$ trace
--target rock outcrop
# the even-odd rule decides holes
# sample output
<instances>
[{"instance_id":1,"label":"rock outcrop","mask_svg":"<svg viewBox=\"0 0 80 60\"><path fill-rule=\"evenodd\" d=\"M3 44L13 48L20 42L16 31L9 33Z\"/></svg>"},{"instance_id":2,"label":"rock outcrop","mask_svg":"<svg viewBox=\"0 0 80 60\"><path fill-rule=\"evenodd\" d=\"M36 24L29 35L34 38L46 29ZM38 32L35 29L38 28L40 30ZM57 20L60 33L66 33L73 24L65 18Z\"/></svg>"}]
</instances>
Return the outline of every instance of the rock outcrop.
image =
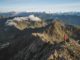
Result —
<instances>
[{"instance_id":1,"label":"rock outcrop","mask_svg":"<svg viewBox=\"0 0 80 60\"><path fill-rule=\"evenodd\" d=\"M51 43L57 42L58 43L64 41L64 34L66 34L65 27L65 25L60 21L54 21L47 27L46 27L44 32L42 33L33 33L33 35L36 35L41 37L42 39L43 40L44 40Z\"/></svg>"}]
</instances>

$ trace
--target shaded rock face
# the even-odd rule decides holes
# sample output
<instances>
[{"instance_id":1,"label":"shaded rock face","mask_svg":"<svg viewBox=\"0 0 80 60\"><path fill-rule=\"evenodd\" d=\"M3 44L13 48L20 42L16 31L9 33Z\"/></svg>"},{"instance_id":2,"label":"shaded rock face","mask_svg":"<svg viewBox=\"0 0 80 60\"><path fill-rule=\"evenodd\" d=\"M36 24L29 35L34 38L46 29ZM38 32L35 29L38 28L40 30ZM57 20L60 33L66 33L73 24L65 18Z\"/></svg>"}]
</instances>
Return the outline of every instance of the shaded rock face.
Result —
<instances>
[{"instance_id":1,"label":"shaded rock face","mask_svg":"<svg viewBox=\"0 0 80 60\"><path fill-rule=\"evenodd\" d=\"M32 28L21 30L23 31L17 30L14 31L15 34L12 36L15 36L11 38L9 42L9 45L6 47L1 48L0 46L0 60L79 60L79 57L74 56L74 54L70 53L72 51L68 51L70 50L64 48L62 43L60 42L64 41L56 38L55 37L57 34L59 38L64 37L60 34L63 33L65 33L63 25L61 25L58 21L58 23L56 22L54 23L52 23L49 27L45 28L46 27L31 29ZM56 30L59 29L59 31ZM47 29L48 31L45 30ZM50 33L53 32L52 34ZM11 35L10 33L9 36ZM62 28L63 26L63 30Z\"/></svg>"},{"instance_id":2,"label":"shaded rock face","mask_svg":"<svg viewBox=\"0 0 80 60\"><path fill-rule=\"evenodd\" d=\"M13 38L9 43L10 43L9 46L2 49L0 49L0 60L47 60L48 56L50 55L52 50L53 50L54 47L52 45L42 41L39 37L32 36L32 32L34 32L39 29L28 29L30 30L21 31L18 33L17 33L16 37Z\"/></svg>"}]
</instances>

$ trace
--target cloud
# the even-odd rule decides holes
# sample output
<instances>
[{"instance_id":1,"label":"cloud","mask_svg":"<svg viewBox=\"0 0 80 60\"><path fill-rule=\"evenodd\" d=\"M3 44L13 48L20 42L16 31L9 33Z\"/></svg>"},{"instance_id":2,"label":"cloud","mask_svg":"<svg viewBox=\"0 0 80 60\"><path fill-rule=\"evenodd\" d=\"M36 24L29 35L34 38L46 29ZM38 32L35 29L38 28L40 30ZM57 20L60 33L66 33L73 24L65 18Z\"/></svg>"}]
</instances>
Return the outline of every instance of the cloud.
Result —
<instances>
[{"instance_id":1,"label":"cloud","mask_svg":"<svg viewBox=\"0 0 80 60\"><path fill-rule=\"evenodd\" d=\"M1 4L0 4L0 11L19 11L20 12L20 11L30 11L31 12L31 11L34 11L35 12L35 11L45 11L48 12L51 11L51 12L57 12L57 11L80 11L80 2L79 2L80 0L65 0L63 1L63 0L0 0L0 2ZM5 3L3 4L1 3L1 1L4 1ZM62 2L64 2L63 4ZM6 2L5 1L6 1ZM65 1L65 2L64 1ZM70 2L70 3L69 3ZM77 2L77 3L76 2ZM59 3L59 4L58 4Z\"/></svg>"}]
</instances>

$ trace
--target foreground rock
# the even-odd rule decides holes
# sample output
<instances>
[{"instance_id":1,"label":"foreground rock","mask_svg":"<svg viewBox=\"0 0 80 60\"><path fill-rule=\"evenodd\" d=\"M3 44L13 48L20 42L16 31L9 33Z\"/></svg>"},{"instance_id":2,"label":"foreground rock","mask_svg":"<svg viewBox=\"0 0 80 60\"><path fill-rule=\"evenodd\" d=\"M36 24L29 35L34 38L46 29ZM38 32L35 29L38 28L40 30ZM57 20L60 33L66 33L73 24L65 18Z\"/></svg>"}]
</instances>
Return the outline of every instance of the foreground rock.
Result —
<instances>
[{"instance_id":1,"label":"foreground rock","mask_svg":"<svg viewBox=\"0 0 80 60\"><path fill-rule=\"evenodd\" d=\"M52 22L49 26L48 24L46 27L37 28L33 29L31 28L25 29L21 31L22 30L17 30L13 28L11 32L12 34L9 34L10 37L12 35L12 37L11 37L9 42L8 40L9 44L6 46L8 47L2 47L4 48L0 49L0 60L80 60L80 51L79 49L80 47L78 43L76 41L73 43L73 41L75 40L69 41L71 42L66 42L65 44L63 37L63 36L66 32L65 24L61 24L63 23L59 21L54 21L56 22ZM13 32L13 30L15 34L13 36ZM75 42L77 43L75 44L74 44ZM10 32L6 32L9 33L10 33Z\"/></svg>"}]
</instances>

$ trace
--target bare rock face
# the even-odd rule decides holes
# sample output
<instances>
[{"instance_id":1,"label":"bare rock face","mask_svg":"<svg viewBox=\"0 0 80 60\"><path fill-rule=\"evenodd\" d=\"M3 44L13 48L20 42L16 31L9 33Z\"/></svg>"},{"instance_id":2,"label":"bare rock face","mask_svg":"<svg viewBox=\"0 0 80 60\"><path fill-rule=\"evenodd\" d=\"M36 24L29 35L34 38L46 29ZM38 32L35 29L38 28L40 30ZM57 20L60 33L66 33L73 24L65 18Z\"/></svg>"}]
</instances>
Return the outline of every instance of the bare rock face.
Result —
<instances>
[{"instance_id":1,"label":"bare rock face","mask_svg":"<svg viewBox=\"0 0 80 60\"><path fill-rule=\"evenodd\" d=\"M29 24L25 21L14 21L12 22L16 23L15 27L20 30L25 30L23 29L27 28L27 24Z\"/></svg>"},{"instance_id":2,"label":"bare rock face","mask_svg":"<svg viewBox=\"0 0 80 60\"><path fill-rule=\"evenodd\" d=\"M30 26L33 28L38 28L45 27L46 23L43 21L30 21L29 27Z\"/></svg>"},{"instance_id":3,"label":"bare rock face","mask_svg":"<svg viewBox=\"0 0 80 60\"><path fill-rule=\"evenodd\" d=\"M63 22L59 21L53 21L50 27L49 28L48 30L47 28L47 34L51 36L52 38L53 36L53 41L56 40L54 41L61 42L62 41L65 33L66 33L65 28L65 26Z\"/></svg>"},{"instance_id":4,"label":"bare rock face","mask_svg":"<svg viewBox=\"0 0 80 60\"><path fill-rule=\"evenodd\" d=\"M7 25L12 26L13 26L18 29L21 30L22 30L26 29L29 23L23 20L19 21L15 20L9 20L11 21L7 21Z\"/></svg>"},{"instance_id":5,"label":"bare rock face","mask_svg":"<svg viewBox=\"0 0 80 60\"><path fill-rule=\"evenodd\" d=\"M52 43L57 42L58 43L63 41L64 35L66 33L65 29L65 25L61 22L59 21L55 21L51 23L49 27L47 27L43 33L35 33L32 35L37 35L41 37L43 41L49 42Z\"/></svg>"},{"instance_id":6,"label":"bare rock face","mask_svg":"<svg viewBox=\"0 0 80 60\"><path fill-rule=\"evenodd\" d=\"M17 17L19 18L15 18L11 20L9 20L5 23L9 26L13 26L18 29L21 30L23 30L27 28L40 28L45 26L47 24L45 22L41 20L36 20L38 19L37 16L35 21L35 19L33 20L29 20L28 18L24 17Z\"/></svg>"}]
</instances>

